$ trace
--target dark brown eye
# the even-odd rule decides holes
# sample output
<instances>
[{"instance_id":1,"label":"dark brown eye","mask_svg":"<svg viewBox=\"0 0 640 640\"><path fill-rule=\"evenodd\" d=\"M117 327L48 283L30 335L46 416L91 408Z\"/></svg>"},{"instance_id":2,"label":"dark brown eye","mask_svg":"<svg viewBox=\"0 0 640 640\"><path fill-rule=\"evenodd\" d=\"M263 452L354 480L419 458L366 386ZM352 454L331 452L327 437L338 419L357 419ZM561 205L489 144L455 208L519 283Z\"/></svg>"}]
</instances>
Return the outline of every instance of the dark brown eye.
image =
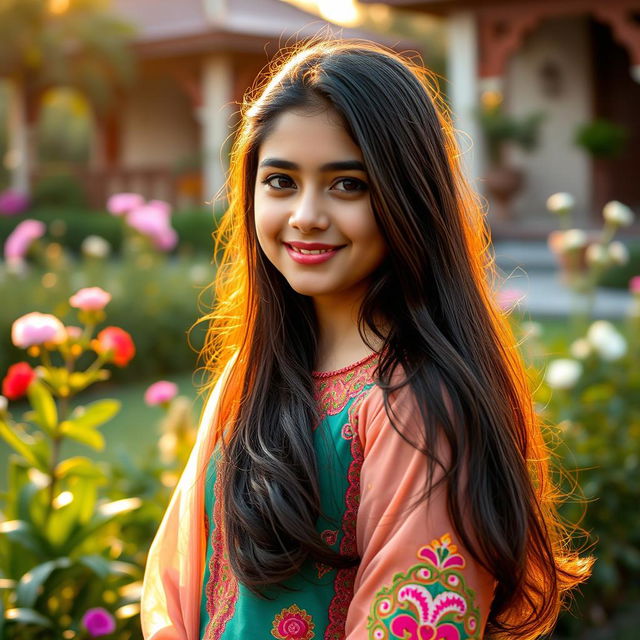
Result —
<instances>
[{"instance_id":1,"label":"dark brown eye","mask_svg":"<svg viewBox=\"0 0 640 640\"><path fill-rule=\"evenodd\" d=\"M295 184L291 178L285 175L278 174L269 176L261 182L268 185L272 188L277 189L282 189L295 188Z\"/></svg>"},{"instance_id":2,"label":"dark brown eye","mask_svg":"<svg viewBox=\"0 0 640 640\"><path fill-rule=\"evenodd\" d=\"M334 186L339 185L343 187L336 189L340 191L351 192L365 191L367 187L366 183L358 179L354 178L344 178L337 181Z\"/></svg>"}]
</instances>

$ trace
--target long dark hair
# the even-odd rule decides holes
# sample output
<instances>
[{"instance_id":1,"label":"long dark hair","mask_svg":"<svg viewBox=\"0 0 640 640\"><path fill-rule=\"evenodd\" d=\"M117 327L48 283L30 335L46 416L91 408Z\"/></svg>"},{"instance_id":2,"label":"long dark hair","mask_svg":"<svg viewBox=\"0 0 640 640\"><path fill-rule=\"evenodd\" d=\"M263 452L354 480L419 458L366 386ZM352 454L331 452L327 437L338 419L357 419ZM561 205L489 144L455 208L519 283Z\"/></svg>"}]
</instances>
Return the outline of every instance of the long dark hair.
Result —
<instances>
[{"instance_id":1,"label":"long dark hair","mask_svg":"<svg viewBox=\"0 0 640 640\"><path fill-rule=\"evenodd\" d=\"M569 550L555 508L558 497L550 480L547 451L533 406L526 374L507 321L495 302L490 281L489 235L479 202L462 175L452 126L425 68L375 44L349 41L324 41L307 44L285 55L243 107L241 126L232 151L228 209L216 240L225 247L215 283L216 301L203 353L215 379L231 357L236 357L223 393L215 429L225 453L221 474L225 542L232 568L239 580L257 594L290 578L308 558L344 567L358 561L332 552L315 529L320 510L319 487L310 427L317 418L311 374L316 355L316 320L310 299L295 292L259 248L253 224L253 199L259 147L278 116L287 110L325 106L337 113L362 153L369 178L372 208L389 250L360 309L360 330L384 341L376 374L387 404L399 386L409 385L421 409L426 443L445 437L452 458L447 466L431 449L412 441L426 455L429 470L423 500L435 489L429 481L436 466L444 466L450 518L461 541L498 582L488 621L490 631L507 631L514 637L535 637L553 627L564 593L588 577L590 563ZM399 364L405 375L400 385L390 382ZM407 437L390 414L393 427ZM389 331L380 332L380 317Z\"/></svg>"}]
</instances>

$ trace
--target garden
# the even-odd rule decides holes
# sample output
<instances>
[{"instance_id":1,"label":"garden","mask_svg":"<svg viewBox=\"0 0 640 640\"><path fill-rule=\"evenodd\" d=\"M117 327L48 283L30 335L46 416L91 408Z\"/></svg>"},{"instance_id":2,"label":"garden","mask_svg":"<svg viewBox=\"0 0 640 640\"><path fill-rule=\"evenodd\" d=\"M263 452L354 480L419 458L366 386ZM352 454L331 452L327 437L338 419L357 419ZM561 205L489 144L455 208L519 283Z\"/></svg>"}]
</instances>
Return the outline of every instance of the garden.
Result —
<instances>
[{"instance_id":1,"label":"garden","mask_svg":"<svg viewBox=\"0 0 640 640\"><path fill-rule=\"evenodd\" d=\"M219 215L203 210L172 212L168 203L127 192L110 197L103 212L74 213L69 207L27 209L5 192L0 232L4 250L0 270L0 378L0 424L2 467L0 503L0 637L14 640L105 637L121 640L140 639L139 598L147 551L194 440L207 374L197 357L207 329L203 319L213 302L210 284L214 276L212 235ZM634 220L632 212L620 202L608 203L603 212L604 225L597 236L572 227L570 194L556 194L548 200L549 215L558 216L558 230L548 238L562 278L576 300L574 316L558 321L523 314L518 291L504 287L495 295L513 325L521 353L529 367L536 406L553 448L559 488L567 497L561 509L568 523L578 523L581 531L573 543L596 557L593 576L561 618L554 638L632 638L638 623L637 605L640 600L640 473L637 442L640 436L640 270L626 282L632 294L627 317L612 321L594 318L592 310L599 285L617 269L629 269L631 257L615 235Z\"/></svg>"}]
</instances>

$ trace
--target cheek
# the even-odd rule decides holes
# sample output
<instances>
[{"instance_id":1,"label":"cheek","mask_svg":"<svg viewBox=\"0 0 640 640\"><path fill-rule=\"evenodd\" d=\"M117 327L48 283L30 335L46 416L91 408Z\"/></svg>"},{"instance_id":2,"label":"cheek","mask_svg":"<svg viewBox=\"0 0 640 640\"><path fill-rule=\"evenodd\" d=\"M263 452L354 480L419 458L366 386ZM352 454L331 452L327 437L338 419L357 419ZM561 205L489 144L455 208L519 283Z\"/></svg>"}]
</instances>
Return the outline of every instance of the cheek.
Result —
<instances>
[{"instance_id":1,"label":"cheek","mask_svg":"<svg viewBox=\"0 0 640 640\"><path fill-rule=\"evenodd\" d=\"M281 221L277 211L273 206L268 206L260 198L256 198L254 208L254 223L258 239L264 250L266 250L266 245L272 244L280 234L281 230Z\"/></svg>"}]
</instances>

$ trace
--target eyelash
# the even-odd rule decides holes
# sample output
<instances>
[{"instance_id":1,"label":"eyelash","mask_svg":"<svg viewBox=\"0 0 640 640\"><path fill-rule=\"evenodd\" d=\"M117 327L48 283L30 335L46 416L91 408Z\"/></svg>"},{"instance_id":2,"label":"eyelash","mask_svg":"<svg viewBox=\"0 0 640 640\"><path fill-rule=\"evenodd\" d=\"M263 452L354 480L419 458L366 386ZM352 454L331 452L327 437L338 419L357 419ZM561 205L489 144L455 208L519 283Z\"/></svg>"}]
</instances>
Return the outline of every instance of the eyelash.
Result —
<instances>
[{"instance_id":1,"label":"eyelash","mask_svg":"<svg viewBox=\"0 0 640 640\"><path fill-rule=\"evenodd\" d=\"M354 193L366 191L369 186L363 181L356 178L349 177L347 178L341 178L334 182L333 186L342 182L349 181L354 183L359 186L357 189L349 190L340 189L339 191L346 193ZM277 191L281 191L287 189L287 187L276 187L271 184L271 181L277 178L283 178L287 180L293 181L290 177L283 174L273 174L266 177L261 183L268 186L269 188Z\"/></svg>"}]
</instances>

